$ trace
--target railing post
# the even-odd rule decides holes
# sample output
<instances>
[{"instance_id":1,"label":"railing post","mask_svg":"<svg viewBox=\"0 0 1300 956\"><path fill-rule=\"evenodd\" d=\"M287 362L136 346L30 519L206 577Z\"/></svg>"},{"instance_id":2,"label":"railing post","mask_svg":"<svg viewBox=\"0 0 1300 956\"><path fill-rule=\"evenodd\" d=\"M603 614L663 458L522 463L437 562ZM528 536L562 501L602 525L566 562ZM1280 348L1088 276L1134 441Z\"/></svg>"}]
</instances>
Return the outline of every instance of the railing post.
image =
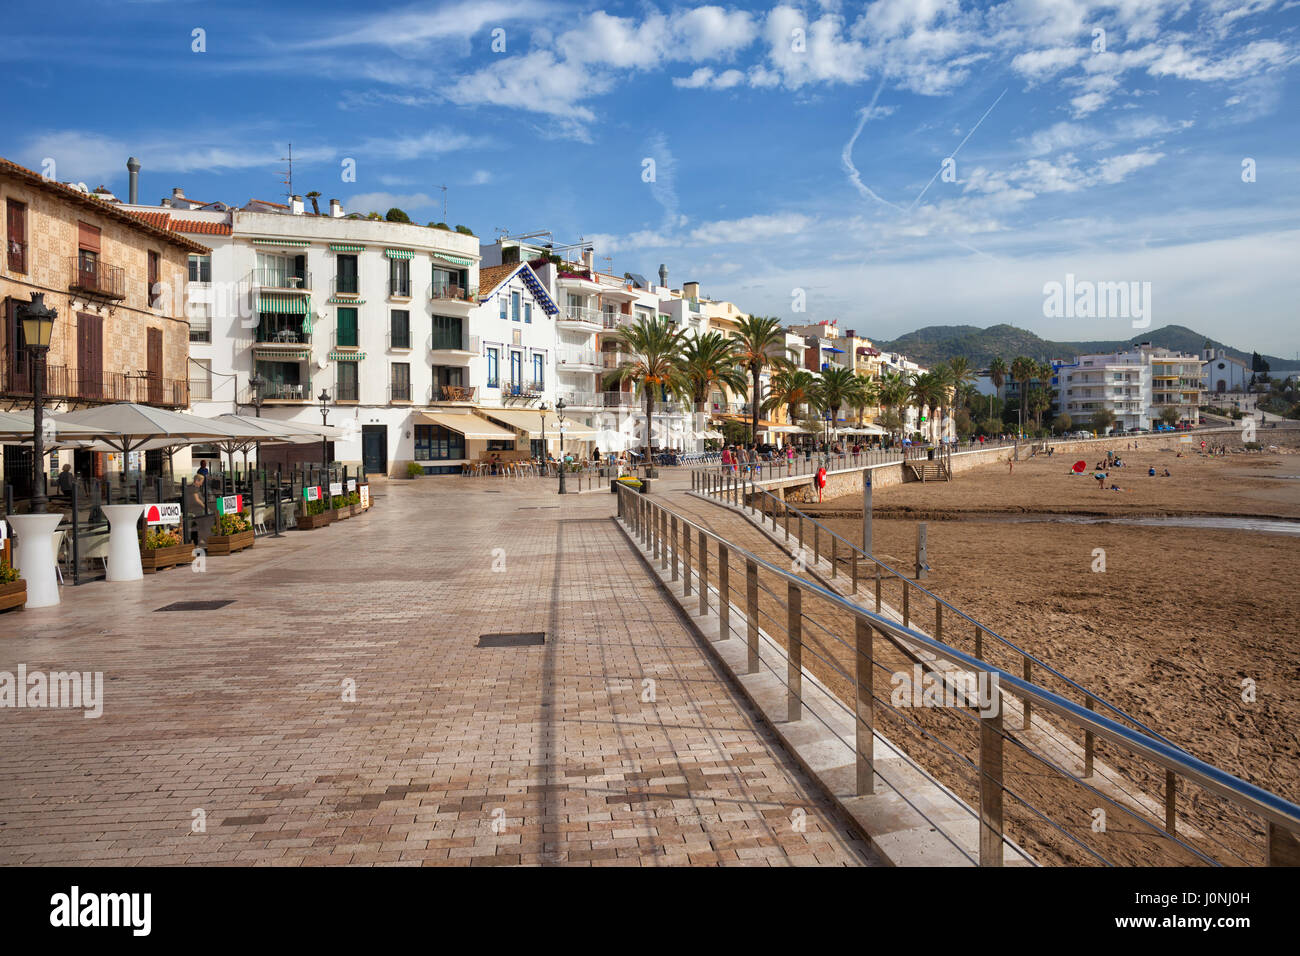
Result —
<instances>
[{"instance_id":1,"label":"railing post","mask_svg":"<svg viewBox=\"0 0 1300 956\"><path fill-rule=\"evenodd\" d=\"M668 566L668 547L669 543L666 539L667 535L667 513L664 509L660 509L659 515L660 523L659 538L660 536L660 551L661 569L666 569Z\"/></svg>"},{"instance_id":2,"label":"railing post","mask_svg":"<svg viewBox=\"0 0 1300 956\"><path fill-rule=\"evenodd\" d=\"M835 578L837 573L837 538L832 532L831 539L831 554L830 558L831 568L831 579Z\"/></svg>"},{"instance_id":3,"label":"railing post","mask_svg":"<svg viewBox=\"0 0 1300 956\"><path fill-rule=\"evenodd\" d=\"M1095 747L1094 735L1091 730L1086 730L1084 744L1084 768L1083 775L1085 779L1093 776L1093 771ZM1096 710L1092 696L1087 696L1085 700L1085 706L1090 711Z\"/></svg>"},{"instance_id":4,"label":"railing post","mask_svg":"<svg viewBox=\"0 0 1300 956\"><path fill-rule=\"evenodd\" d=\"M1176 793L1176 777L1173 770L1166 770L1165 781L1165 830L1172 835L1176 835L1176 815L1175 811Z\"/></svg>"},{"instance_id":5,"label":"railing post","mask_svg":"<svg viewBox=\"0 0 1300 956\"><path fill-rule=\"evenodd\" d=\"M729 564L727 546L719 541L718 554L718 579L719 605L718 609L720 626L719 631L719 640L726 640L730 638Z\"/></svg>"},{"instance_id":6,"label":"railing post","mask_svg":"<svg viewBox=\"0 0 1300 956\"><path fill-rule=\"evenodd\" d=\"M910 620L910 585L906 578L901 578L903 590L903 597L902 622L904 627L908 627Z\"/></svg>"},{"instance_id":7,"label":"railing post","mask_svg":"<svg viewBox=\"0 0 1300 956\"><path fill-rule=\"evenodd\" d=\"M935 622L935 630L934 637L936 641L942 641L943 617L942 611L943 607L942 603L936 599Z\"/></svg>"},{"instance_id":8,"label":"railing post","mask_svg":"<svg viewBox=\"0 0 1300 956\"><path fill-rule=\"evenodd\" d=\"M813 566L815 567L819 564L820 558L820 527L819 523L813 522L814 538L814 557Z\"/></svg>"},{"instance_id":9,"label":"railing post","mask_svg":"<svg viewBox=\"0 0 1300 956\"><path fill-rule=\"evenodd\" d=\"M662 540L659 534L659 519L655 509L652 508L650 515L651 547L652 560L659 557L662 544Z\"/></svg>"},{"instance_id":10,"label":"railing post","mask_svg":"<svg viewBox=\"0 0 1300 956\"><path fill-rule=\"evenodd\" d=\"M80 549L79 480L73 480L71 496L71 507L72 511L71 520L71 551L73 564L72 573L74 585L80 585Z\"/></svg>"},{"instance_id":11,"label":"railing post","mask_svg":"<svg viewBox=\"0 0 1300 956\"><path fill-rule=\"evenodd\" d=\"M996 711L992 716L980 716L979 786L980 822L979 866L999 867L1003 865L1003 761L1002 702L1000 691L995 699Z\"/></svg>"},{"instance_id":12,"label":"railing post","mask_svg":"<svg viewBox=\"0 0 1300 956\"><path fill-rule=\"evenodd\" d=\"M795 583L789 582L787 588L787 655L788 659L787 676L787 720L792 722L800 720L802 716L801 687L801 657L801 600L802 590Z\"/></svg>"},{"instance_id":13,"label":"railing post","mask_svg":"<svg viewBox=\"0 0 1300 956\"><path fill-rule=\"evenodd\" d=\"M748 650L747 673L756 673L759 669L759 648L758 593L758 566L754 559L746 559L746 609Z\"/></svg>"},{"instance_id":14,"label":"railing post","mask_svg":"<svg viewBox=\"0 0 1300 956\"><path fill-rule=\"evenodd\" d=\"M1032 703L1027 697L1023 701L1023 711L1024 717L1023 730L1030 730L1032 714ZM1027 682L1032 682L1032 664L1030 659L1027 655L1023 661L1023 679Z\"/></svg>"},{"instance_id":15,"label":"railing post","mask_svg":"<svg viewBox=\"0 0 1300 956\"><path fill-rule=\"evenodd\" d=\"M676 582L679 578L679 556L680 554L677 516L675 514L671 516L670 523L671 529L669 538L672 549L671 568L671 580Z\"/></svg>"},{"instance_id":16,"label":"railing post","mask_svg":"<svg viewBox=\"0 0 1300 956\"><path fill-rule=\"evenodd\" d=\"M708 613L708 559L709 553L707 536L701 529L698 533L698 570L699 612L702 616Z\"/></svg>"},{"instance_id":17,"label":"railing post","mask_svg":"<svg viewBox=\"0 0 1300 956\"><path fill-rule=\"evenodd\" d=\"M790 539L790 508L783 500L782 505L784 513L785 537L786 542L788 543Z\"/></svg>"},{"instance_id":18,"label":"railing post","mask_svg":"<svg viewBox=\"0 0 1300 956\"><path fill-rule=\"evenodd\" d=\"M802 511L798 518L798 543L800 552L804 551L804 521Z\"/></svg>"},{"instance_id":19,"label":"railing post","mask_svg":"<svg viewBox=\"0 0 1300 956\"><path fill-rule=\"evenodd\" d=\"M683 521L682 535L683 547L683 571L682 575L684 584L683 596L689 596L691 592L691 531L689 526Z\"/></svg>"},{"instance_id":20,"label":"railing post","mask_svg":"<svg viewBox=\"0 0 1300 956\"><path fill-rule=\"evenodd\" d=\"M882 579L880 566L877 562L875 565L875 609L878 614L881 610L882 604Z\"/></svg>"},{"instance_id":21,"label":"railing post","mask_svg":"<svg viewBox=\"0 0 1300 956\"><path fill-rule=\"evenodd\" d=\"M852 594L856 597L858 591L859 575L859 562L858 551L855 549L851 549L851 554Z\"/></svg>"},{"instance_id":22,"label":"railing post","mask_svg":"<svg viewBox=\"0 0 1300 956\"><path fill-rule=\"evenodd\" d=\"M856 762L856 794L861 795L874 793L874 742L873 647L874 628L859 616L856 620L856 659L855 674L856 696L856 733L855 738Z\"/></svg>"}]
</instances>

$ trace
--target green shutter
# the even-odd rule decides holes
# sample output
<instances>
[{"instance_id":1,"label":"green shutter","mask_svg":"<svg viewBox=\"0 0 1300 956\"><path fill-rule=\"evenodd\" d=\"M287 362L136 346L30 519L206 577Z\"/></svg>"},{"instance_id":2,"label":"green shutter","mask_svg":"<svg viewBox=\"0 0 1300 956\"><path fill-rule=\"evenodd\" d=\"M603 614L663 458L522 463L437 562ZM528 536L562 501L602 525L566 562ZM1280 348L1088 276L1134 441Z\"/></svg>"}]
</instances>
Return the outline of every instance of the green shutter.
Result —
<instances>
[{"instance_id":1,"label":"green shutter","mask_svg":"<svg viewBox=\"0 0 1300 956\"><path fill-rule=\"evenodd\" d=\"M299 315L309 315L309 299L300 296L259 293L258 300L258 312Z\"/></svg>"}]
</instances>

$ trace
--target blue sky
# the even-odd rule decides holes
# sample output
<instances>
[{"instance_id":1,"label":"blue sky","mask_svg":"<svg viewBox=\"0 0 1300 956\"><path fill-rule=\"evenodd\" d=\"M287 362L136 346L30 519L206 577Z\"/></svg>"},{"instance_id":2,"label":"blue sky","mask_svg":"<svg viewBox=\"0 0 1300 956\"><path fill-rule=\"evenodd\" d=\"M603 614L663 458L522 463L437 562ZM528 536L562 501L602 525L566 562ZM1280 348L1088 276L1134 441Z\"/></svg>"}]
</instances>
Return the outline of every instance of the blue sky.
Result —
<instances>
[{"instance_id":1,"label":"blue sky","mask_svg":"<svg viewBox=\"0 0 1300 956\"><path fill-rule=\"evenodd\" d=\"M35 168L54 158L57 178L126 191L125 158L142 159L142 198L155 202L177 185L200 199L281 198L280 158L293 142L296 193L314 189L358 212L398 205L420 222L442 219L442 185L447 186L448 222L468 224L479 236L550 229L558 241L592 240L616 270L650 274L666 262L671 284L697 279L706 294L791 321L830 319L879 339L929 324L1014 324L1060 340L1140 336L1125 318L1045 318L1043 284L1066 279L1152 282L1151 328L1178 322L1238 346L1290 356L1299 349L1300 253L1300 0L1119 0L1017 0L988 4L932 0L744 6L471 2L426 4L121 2L44 4L10 0L2 50L11 93L0 121L0 154ZM345 159L356 160L356 183L340 178ZM1255 182L1242 182L1245 160L1254 161ZM807 312L793 312L795 290L802 290Z\"/></svg>"}]
</instances>

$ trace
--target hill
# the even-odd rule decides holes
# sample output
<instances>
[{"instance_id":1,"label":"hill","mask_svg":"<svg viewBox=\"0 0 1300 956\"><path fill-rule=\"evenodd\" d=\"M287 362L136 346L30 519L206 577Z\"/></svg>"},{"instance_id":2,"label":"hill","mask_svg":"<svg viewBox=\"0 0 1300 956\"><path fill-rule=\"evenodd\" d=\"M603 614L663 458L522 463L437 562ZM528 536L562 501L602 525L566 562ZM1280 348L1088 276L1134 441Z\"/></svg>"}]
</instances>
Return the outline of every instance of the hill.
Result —
<instances>
[{"instance_id":1,"label":"hill","mask_svg":"<svg viewBox=\"0 0 1300 956\"><path fill-rule=\"evenodd\" d=\"M1238 349L1182 326L1172 325L1153 330L1145 330L1128 339L1069 342L1047 340L1029 331L1005 323L984 328L973 326L929 326L888 341L873 341L882 350L902 353L923 365L929 366L959 355L969 358L974 366L985 367L997 355L1009 362L1021 354L1039 361L1054 359L1069 359L1079 354L1113 352L1142 342L1198 355L1207 342L1214 348L1222 348L1229 355L1250 364L1253 353ZM1273 369L1286 369L1295 366L1295 361L1275 356L1263 355Z\"/></svg>"}]
</instances>

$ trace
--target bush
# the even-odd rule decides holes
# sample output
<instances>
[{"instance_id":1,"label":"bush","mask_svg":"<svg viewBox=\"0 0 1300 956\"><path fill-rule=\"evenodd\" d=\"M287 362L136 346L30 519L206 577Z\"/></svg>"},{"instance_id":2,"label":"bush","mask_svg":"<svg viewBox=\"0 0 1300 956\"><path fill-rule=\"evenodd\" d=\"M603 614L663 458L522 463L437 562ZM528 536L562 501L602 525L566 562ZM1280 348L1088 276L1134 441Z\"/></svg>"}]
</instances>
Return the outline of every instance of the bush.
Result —
<instances>
[{"instance_id":1,"label":"bush","mask_svg":"<svg viewBox=\"0 0 1300 956\"><path fill-rule=\"evenodd\" d=\"M354 491L349 493L345 496L347 505L359 505L361 502L361 498L358 491Z\"/></svg>"},{"instance_id":2,"label":"bush","mask_svg":"<svg viewBox=\"0 0 1300 956\"><path fill-rule=\"evenodd\" d=\"M336 495L331 498L331 508L336 510L344 507L348 504L344 495Z\"/></svg>"},{"instance_id":3,"label":"bush","mask_svg":"<svg viewBox=\"0 0 1300 956\"><path fill-rule=\"evenodd\" d=\"M19 572L6 560L0 562L0 585L11 584L19 579Z\"/></svg>"},{"instance_id":4,"label":"bush","mask_svg":"<svg viewBox=\"0 0 1300 956\"><path fill-rule=\"evenodd\" d=\"M415 462L409 462L406 469L408 478L416 478L424 474L424 468Z\"/></svg>"},{"instance_id":5,"label":"bush","mask_svg":"<svg viewBox=\"0 0 1300 956\"><path fill-rule=\"evenodd\" d=\"M408 215L401 208L393 207L388 210L385 216L385 221L396 223L405 223L409 224L411 221Z\"/></svg>"},{"instance_id":6,"label":"bush","mask_svg":"<svg viewBox=\"0 0 1300 956\"><path fill-rule=\"evenodd\" d=\"M179 533L164 526L155 526L146 529L141 540L144 550L155 550L178 545L182 543Z\"/></svg>"},{"instance_id":7,"label":"bush","mask_svg":"<svg viewBox=\"0 0 1300 956\"><path fill-rule=\"evenodd\" d=\"M219 516L215 524L213 533L217 536L228 536L250 530L251 526L247 519L241 513L233 513Z\"/></svg>"},{"instance_id":8,"label":"bush","mask_svg":"<svg viewBox=\"0 0 1300 956\"><path fill-rule=\"evenodd\" d=\"M324 500L318 500L316 501L308 501L304 503L303 512L305 516L317 516L323 514L326 509Z\"/></svg>"}]
</instances>

